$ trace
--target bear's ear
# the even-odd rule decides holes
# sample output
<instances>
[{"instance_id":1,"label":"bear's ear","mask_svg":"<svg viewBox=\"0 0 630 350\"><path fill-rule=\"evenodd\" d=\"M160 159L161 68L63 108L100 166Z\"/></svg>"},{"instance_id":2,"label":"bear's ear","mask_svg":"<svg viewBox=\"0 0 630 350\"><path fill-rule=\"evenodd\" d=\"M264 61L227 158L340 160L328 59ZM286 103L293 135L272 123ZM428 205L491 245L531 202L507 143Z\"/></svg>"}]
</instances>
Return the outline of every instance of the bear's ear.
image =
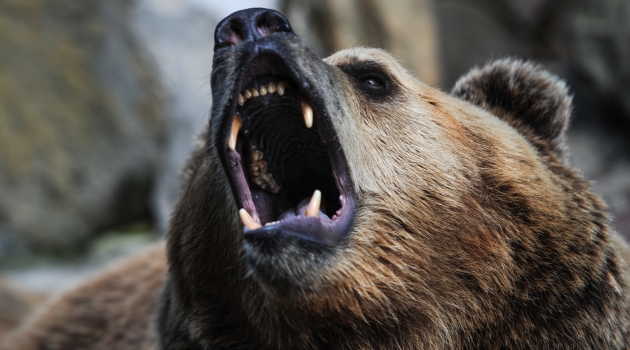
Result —
<instances>
[{"instance_id":1,"label":"bear's ear","mask_svg":"<svg viewBox=\"0 0 630 350\"><path fill-rule=\"evenodd\" d=\"M504 59L491 63L480 69L474 69L460 79L456 84L452 92L454 96L476 105L492 113L507 122L516 129L539 149L552 151L563 159L565 149L564 136L571 112L571 97L564 82L547 72L537 65L513 59Z\"/></svg>"}]
</instances>

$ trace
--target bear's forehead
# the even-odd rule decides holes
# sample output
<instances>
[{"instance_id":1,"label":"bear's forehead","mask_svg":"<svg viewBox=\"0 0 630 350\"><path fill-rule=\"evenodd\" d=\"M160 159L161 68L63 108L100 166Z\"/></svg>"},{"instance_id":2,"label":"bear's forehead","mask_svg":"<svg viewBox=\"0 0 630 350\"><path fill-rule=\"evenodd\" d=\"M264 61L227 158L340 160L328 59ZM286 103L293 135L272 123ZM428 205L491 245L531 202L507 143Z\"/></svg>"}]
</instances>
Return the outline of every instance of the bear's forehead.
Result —
<instances>
[{"instance_id":1,"label":"bear's forehead","mask_svg":"<svg viewBox=\"0 0 630 350\"><path fill-rule=\"evenodd\" d=\"M370 62L377 64L402 83L406 85L414 85L417 81L397 60L396 58L386 51L376 48L356 47L339 51L324 59L327 64L339 67L346 65L353 65Z\"/></svg>"},{"instance_id":2,"label":"bear's forehead","mask_svg":"<svg viewBox=\"0 0 630 350\"><path fill-rule=\"evenodd\" d=\"M364 47L357 47L355 48L343 49L324 59L325 62L332 65L337 65L349 63L353 61L376 61L398 65L398 63L394 57L389 53L381 49Z\"/></svg>"}]
</instances>

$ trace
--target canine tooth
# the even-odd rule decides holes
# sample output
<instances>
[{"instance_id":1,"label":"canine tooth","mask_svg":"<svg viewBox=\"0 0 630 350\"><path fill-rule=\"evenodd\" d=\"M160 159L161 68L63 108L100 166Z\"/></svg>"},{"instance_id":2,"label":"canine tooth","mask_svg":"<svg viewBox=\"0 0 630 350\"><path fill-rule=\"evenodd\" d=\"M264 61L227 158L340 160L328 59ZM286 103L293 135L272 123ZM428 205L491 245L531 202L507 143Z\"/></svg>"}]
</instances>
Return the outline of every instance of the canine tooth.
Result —
<instances>
[{"instance_id":1,"label":"canine tooth","mask_svg":"<svg viewBox=\"0 0 630 350\"><path fill-rule=\"evenodd\" d=\"M238 102L239 106L243 106L243 105L245 101L245 99L243 95L239 94L238 98Z\"/></svg>"},{"instance_id":2,"label":"canine tooth","mask_svg":"<svg viewBox=\"0 0 630 350\"><path fill-rule=\"evenodd\" d=\"M235 149L236 144L237 140L237 136L242 124L242 121L238 115L234 115L233 123L231 133L228 144L229 149L232 151L236 150Z\"/></svg>"},{"instance_id":3,"label":"canine tooth","mask_svg":"<svg viewBox=\"0 0 630 350\"><path fill-rule=\"evenodd\" d=\"M263 86L261 86L259 92L261 96L265 96L268 92L267 87Z\"/></svg>"},{"instance_id":4,"label":"canine tooth","mask_svg":"<svg viewBox=\"0 0 630 350\"><path fill-rule=\"evenodd\" d=\"M252 97L252 93L248 90L246 89L243 94L245 99L248 99Z\"/></svg>"},{"instance_id":5,"label":"canine tooth","mask_svg":"<svg viewBox=\"0 0 630 350\"><path fill-rule=\"evenodd\" d=\"M319 215L319 211L321 204L321 193L319 190L315 190L315 191L307 207L305 214L310 217L318 217Z\"/></svg>"},{"instance_id":6,"label":"canine tooth","mask_svg":"<svg viewBox=\"0 0 630 350\"><path fill-rule=\"evenodd\" d=\"M276 89L279 96L283 96L284 95L287 84L285 81L279 82Z\"/></svg>"},{"instance_id":7,"label":"canine tooth","mask_svg":"<svg viewBox=\"0 0 630 350\"><path fill-rule=\"evenodd\" d=\"M262 160L263 156L263 153L260 151L256 150L252 150L252 151L250 154L250 161L255 162Z\"/></svg>"},{"instance_id":8,"label":"canine tooth","mask_svg":"<svg viewBox=\"0 0 630 350\"><path fill-rule=\"evenodd\" d=\"M303 100L302 99L301 103L304 120L307 128L311 128L313 124L313 111L312 107L307 101Z\"/></svg>"},{"instance_id":9,"label":"canine tooth","mask_svg":"<svg viewBox=\"0 0 630 350\"><path fill-rule=\"evenodd\" d=\"M252 96L254 97L258 97L259 95L259 93L257 89L256 88L252 88L251 91Z\"/></svg>"},{"instance_id":10,"label":"canine tooth","mask_svg":"<svg viewBox=\"0 0 630 350\"><path fill-rule=\"evenodd\" d=\"M267 89L269 93L275 93L276 91L276 84L272 82L268 84L268 88Z\"/></svg>"},{"instance_id":11,"label":"canine tooth","mask_svg":"<svg viewBox=\"0 0 630 350\"><path fill-rule=\"evenodd\" d=\"M239 215L242 222L245 227L250 230L254 230L263 227L257 221L253 219L249 213L243 208L239 210Z\"/></svg>"}]
</instances>

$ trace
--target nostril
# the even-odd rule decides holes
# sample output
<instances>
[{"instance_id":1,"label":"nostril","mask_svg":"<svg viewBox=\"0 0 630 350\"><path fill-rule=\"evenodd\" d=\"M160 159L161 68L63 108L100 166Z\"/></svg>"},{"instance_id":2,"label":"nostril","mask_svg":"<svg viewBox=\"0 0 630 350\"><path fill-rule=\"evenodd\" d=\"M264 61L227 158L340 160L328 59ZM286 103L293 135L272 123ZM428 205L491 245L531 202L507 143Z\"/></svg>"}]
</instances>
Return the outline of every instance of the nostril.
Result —
<instances>
[{"instance_id":1,"label":"nostril","mask_svg":"<svg viewBox=\"0 0 630 350\"><path fill-rule=\"evenodd\" d=\"M276 11L266 9L256 8L235 12L221 21L217 26L215 33L215 50L225 47L238 45L245 42L259 39L278 32L293 32L288 21L283 15Z\"/></svg>"},{"instance_id":2,"label":"nostril","mask_svg":"<svg viewBox=\"0 0 630 350\"><path fill-rule=\"evenodd\" d=\"M263 37L277 32L291 32L292 30L286 18L279 13L274 11L275 12L265 12L261 13L256 23L256 28L258 33Z\"/></svg>"},{"instance_id":3,"label":"nostril","mask_svg":"<svg viewBox=\"0 0 630 350\"><path fill-rule=\"evenodd\" d=\"M215 34L215 47L235 46L247 40L244 33L242 24L237 17L231 19L222 21L217 27Z\"/></svg>"},{"instance_id":4,"label":"nostril","mask_svg":"<svg viewBox=\"0 0 630 350\"><path fill-rule=\"evenodd\" d=\"M230 39L228 40L231 45L237 45L244 41L244 34L238 23L232 22L230 24L229 31L229 35Z\"/></svg>"},{"instance_id":5,"label":"nostril","mask_svg":"<svg viewBox=\"0 0 630 350\"><path fill-rule=\"evenodd\" d=\"M264 20L258 22L256 27L259 34L264 37L274 32L273 27L272 27Z\"/></svg>"}]
</instances>

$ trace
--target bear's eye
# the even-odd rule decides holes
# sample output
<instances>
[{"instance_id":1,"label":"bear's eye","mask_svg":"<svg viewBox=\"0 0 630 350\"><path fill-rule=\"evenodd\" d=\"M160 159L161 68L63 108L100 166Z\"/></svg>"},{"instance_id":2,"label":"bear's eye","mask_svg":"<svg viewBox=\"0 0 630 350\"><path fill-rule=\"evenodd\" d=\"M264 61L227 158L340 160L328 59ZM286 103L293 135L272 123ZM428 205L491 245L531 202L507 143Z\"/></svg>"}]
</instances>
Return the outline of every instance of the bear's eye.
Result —
<instances>
[{"instance_id":1,"label":"bear's eye","mask_svg":"<svg viewBox=\"0 0 630 350\"><path fill-rule=\"evenodd\" d=\"M360 92L371 101L380 102L385 102L395 97L399 90L398 85L395 80L382 65L376 62L368 61L354 61L356 62L347 63L339 66L344 73L349 76Z\"/></svg>"},{"instance_id":2,"label":"bear's eye","mask_svg":"<svg viewBox=\"0 0 630 350\"><path fill-rule=\"evenodd\" d=\"M375 69L372 68L358 73L354 78L355 81L360 89L366 97L373 101L382 102L384 101L393 95L392 80L386 72L380 69Z\"/></svg>"},{"instance_id":3,"label":"bear's eye","mask_svg":"<svg viewBox=\"0 0 630 350\"><path fill-rule=\"evenodd\" d=\"M384 83L378 78L374 77L366 77L368 78L363 78L363 84L370 88L378 89L384 87Z\"/></svg>"}]
</instances>

